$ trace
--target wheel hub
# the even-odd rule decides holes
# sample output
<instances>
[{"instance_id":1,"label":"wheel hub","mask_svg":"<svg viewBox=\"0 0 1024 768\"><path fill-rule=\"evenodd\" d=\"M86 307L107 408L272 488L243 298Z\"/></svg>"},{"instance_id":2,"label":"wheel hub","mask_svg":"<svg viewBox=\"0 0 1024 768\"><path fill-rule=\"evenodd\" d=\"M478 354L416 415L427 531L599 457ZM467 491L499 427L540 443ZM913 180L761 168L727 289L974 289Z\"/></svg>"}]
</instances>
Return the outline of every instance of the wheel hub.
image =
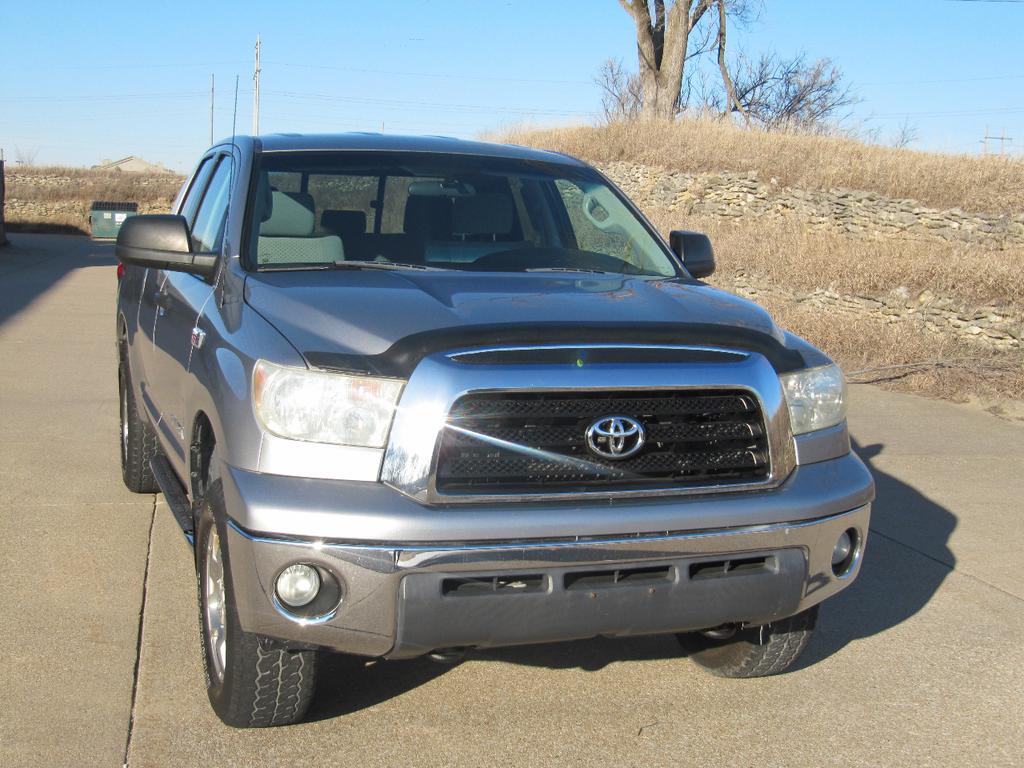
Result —
<instances>
[{"instance_id":1,"label":"wheel hub","mask_svg":"<svg viewBox=\"0 0 1024 768\"><path fill-rule=\"evenodd\" d=\"M127 384L123 370L120 375L120 431L122 456L123 464L127 464L128 456L128 427Z\"/></svg>"},{"instance_id":2,"label":"wheel hub","mask_svg":"<svg viewBox=\"0 0 1024 768\"><path fill-rule=\"evenodd\" d=\"M224 568L218 533L215 525L208 536L205 554L204 619L213 674L217 681L222 680L226 664L226 613L224 574Z\"/></svg>"}]
</instances>

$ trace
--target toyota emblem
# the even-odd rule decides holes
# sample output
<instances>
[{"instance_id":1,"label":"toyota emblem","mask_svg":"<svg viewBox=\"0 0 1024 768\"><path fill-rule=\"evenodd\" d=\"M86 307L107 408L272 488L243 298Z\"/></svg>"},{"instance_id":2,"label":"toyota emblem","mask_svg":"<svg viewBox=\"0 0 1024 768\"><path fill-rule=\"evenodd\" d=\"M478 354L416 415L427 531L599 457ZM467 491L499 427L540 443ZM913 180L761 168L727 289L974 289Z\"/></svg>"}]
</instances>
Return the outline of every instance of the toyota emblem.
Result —
<instances>
[{"instance_id":1,"label":"toyota emblem","mask_svg":"<svg viewBox=\"0 0 1024 768\"><path fill-rule=\"evenodd\" d=\"M600 457L616 460L628 458L642 449L646 440L644 427L638 420L624 416L605 416L592 423L586 430L585 437L587 446L591 452Z\"/></svg>"}]
</instances>

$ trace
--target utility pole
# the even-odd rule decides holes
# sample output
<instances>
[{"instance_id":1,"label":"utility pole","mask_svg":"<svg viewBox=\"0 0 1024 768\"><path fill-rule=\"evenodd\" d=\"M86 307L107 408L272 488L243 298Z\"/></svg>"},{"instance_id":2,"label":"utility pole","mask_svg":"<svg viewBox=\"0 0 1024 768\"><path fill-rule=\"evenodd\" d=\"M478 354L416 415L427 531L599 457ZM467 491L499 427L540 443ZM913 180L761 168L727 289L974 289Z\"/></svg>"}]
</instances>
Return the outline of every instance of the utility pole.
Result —
<instances>
[{"instance_id":1,"label":"utility pole","mask_svg":"<svg viewBox=\"0 0 1024 768\"><path fill-rule=\"evenodd\" d=\"M261 67L260 66L260 58L261 42L258 34L255 49L255 63L253 79L254 80L253 99L253 135L259 135L259 100L260 96L259 92Z\"/></svg>"},{"instance_id":2,"label":"utility pole","mask_svg":"<svg viewBox=\"0 0 1024 768\"><path fill-rule=\"evenodd\" d=\"M212 147L214 140L214 111L215 89L215 76L211 72L210 108L210 144Z\"/></svg>"},{"instance_id":3,"label":"utility pole","mask_svg":"<svg viewBox=\"0 0 1024 768\"><path fill-rule=\"evenodd\" d=\"M1012 142L1014 138L1005 136L1005 129L1001 130L1000 135L998 136L989 135L989 131L986 126L985 134L982 141L983 147L983 154L988 155L988 140L999 141L1000 143L999 155L1003 158L1005 151L1005 146L1007 142Z\"/></svg>"}]
</instances>

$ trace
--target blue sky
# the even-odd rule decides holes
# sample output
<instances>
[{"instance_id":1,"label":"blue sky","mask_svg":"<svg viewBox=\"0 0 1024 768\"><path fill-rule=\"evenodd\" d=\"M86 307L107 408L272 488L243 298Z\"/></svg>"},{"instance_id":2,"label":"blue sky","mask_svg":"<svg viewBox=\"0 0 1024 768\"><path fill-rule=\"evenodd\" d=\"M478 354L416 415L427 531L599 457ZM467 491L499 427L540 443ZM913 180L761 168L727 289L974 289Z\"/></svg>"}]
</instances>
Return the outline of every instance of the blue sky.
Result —
<instances>
[{"instance_id":1,"label":"blue sky","mask_svg":"<svg viewBox=\"0 0 1024 768\"><path fill-rule=\"evenodd\" d=\"M635 45L631 21L615 0L335 0L331 2L196 2L156 3L0 2L0 143L9 161L34 154L36 163L83 165L132 154L185 171L208 144L210 74L216 77L215 134L230 135L235 75L239 75L238 132L251 131L252 48L258 33L263 39L261 132L377 130L470 137L514 123L560 124L595 120L600 98L592 77L609 56L635 67ZM747 29L733 31L731 38L753 54L766 49L834 58L861 99L850 126L878 130L881 141L890 140L905 119L917 129L919 149L979 153L985 131L1014 137L1007 149L1024 155L1024 2L937 0L767 0L759 19Z\"/></svg>"}]
</instances>

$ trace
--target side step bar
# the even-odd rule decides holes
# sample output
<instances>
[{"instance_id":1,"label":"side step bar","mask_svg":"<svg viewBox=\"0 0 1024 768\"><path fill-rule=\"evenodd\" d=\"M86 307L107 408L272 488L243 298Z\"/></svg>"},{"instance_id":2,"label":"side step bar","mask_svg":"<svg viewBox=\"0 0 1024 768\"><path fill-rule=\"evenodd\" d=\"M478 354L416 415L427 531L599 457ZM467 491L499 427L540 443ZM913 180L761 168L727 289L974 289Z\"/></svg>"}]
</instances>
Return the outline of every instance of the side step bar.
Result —
<instances>
[{"instance_id":1,"label":"side step bar","mask_svg":"<svg viewBox=\"0 0 1024 768\"><path fill-rule=\"evenodd\" d=\"M190 545L194 545L193 517L191 504L184 488L164 456L159 455L150 460L150 466L156 481L176 521L181 528Z\"/></svg>"}]
</instances>

